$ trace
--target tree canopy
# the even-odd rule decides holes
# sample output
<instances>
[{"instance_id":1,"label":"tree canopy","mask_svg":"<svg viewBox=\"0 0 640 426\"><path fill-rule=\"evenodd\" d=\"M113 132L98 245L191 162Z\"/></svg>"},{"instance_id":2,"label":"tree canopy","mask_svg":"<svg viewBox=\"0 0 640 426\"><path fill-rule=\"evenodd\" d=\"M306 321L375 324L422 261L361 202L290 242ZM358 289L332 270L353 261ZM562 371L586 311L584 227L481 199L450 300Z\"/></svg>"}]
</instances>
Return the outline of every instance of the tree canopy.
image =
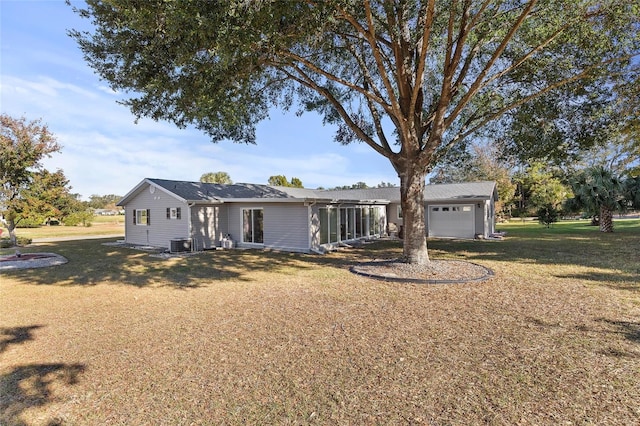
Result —
<instances>
[{"instance_id":1,"label":"tree canopy","mask_svg":"<svg viewBox=\"0 0 640 426\"><path fill-rule=\"evenodd\" d=\"M428 263L423 193L427 173L453 148L490 124L515 121L523 108L537 108L563 100L563 111L578 103L581 108L595 108L601 97L590 98L590 90L615 83L617 78L638 71L632 59L638 55L640 5L624 0L525 0L456 0L268 1L181 2L112 0L108 2L88 0L86 9L76 9L81 16L91 19L96 29L92 32L72 31L90 65L117 91L131 96L123 101L137 117L169 120L182 127L192 125L210 135L213 140L228 139L239 142L255 142L255 126L275 106L287 109L297 104L299 111L315 110L337 127L336 140L341 143L363 142L390 161L399 176L405 234L404 258L411 263Z\"/></svg>"},{"instance_id":2,"label":"tree canopy","mask_svg":"<svg viewBox=\"0 0 640 426\"><path fill-rule=\"evenodd\" d=\"M88 206L95 209L115 209L119 208L116 205L119 200L122 199L122 196L114 194L102 195L92 194L89 198Z\"/></svg>"},{"instance_id":3,"label":"tree canopy","mask_svg":"<svg viewBox=\"0 0 640 426\"><path fill-rule=\"evenodd\" d=\"M221 171L216 172L212 172L204 173L200 178L200 182L207 183L228 184L232 184L233 182L230 176L227 172Z\"/></svg>"},{"instance_id":4,"label":"tree canopy","mask_svg":"<svg viewBox=\"0 0 640 426\"><path fill-rule=\"evenodd\" d=\"M276 186L292 187L299 188L303 188L302 181L296 177L292 177L290 181L288 181L285 175L274 175L269 177L268 182L269 185Z\"/></svg>"},{"instance_id":5,"label":"tree canopy","mask_svg":"<svg viewBox=\"0 0 640 426\"><path fill-rule=\"evenodd\" d=\"M575 196L567 201L569 209L582 209L598 217L599 223L600 231L605 232L613 232L613 212L618 211L623 211L627 206L627 200L625 199L627 186L622 178L611 171L602 167L592 167L581 171L572 181L572 189Z\"/></svg>"},{"instance_id":6,"label":"tree canopy","mask_svg":"<svg viewBox=\"0 0 640 426\"><path fill-rule=\"evenodd\" d=\"M498 193L498 200L495 207L497 216L506 216L511 214L511 209L515 201L516 186L512 178L512 166L501 159L501 155L494 143L471 143L464 152L457 152L453 155L449 154L434 170L430 183L455 183L479 181L496 181Z\"/></svg>"},{"instance_id":7,"label":"tree canopy","mask_svg":"<svg viewBox=\"0 0 640 426\"><path fill-rule=\"evenodd\" d=\"M61 170L52 173L43 168L42 160L61 149L54 136L40 120L28 121L24 118L14 118L2 113L0 117L0 215L6 223L12 242L16 242L15 227L21 221L33 220L41 224L47 217L62 215L69 194L68 181Z\"/></svg>"}]
</instances>

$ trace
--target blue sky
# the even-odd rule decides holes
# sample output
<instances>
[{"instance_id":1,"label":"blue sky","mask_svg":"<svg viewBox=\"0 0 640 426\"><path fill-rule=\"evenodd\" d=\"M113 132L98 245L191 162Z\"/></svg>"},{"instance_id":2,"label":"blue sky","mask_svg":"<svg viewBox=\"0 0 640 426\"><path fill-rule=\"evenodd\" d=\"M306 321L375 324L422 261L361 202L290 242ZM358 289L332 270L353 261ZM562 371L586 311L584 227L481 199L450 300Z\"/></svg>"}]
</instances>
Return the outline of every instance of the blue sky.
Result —
<instances>
[{"instance_id":1,"label":"blue sky","mask_svg":"<svg viewBox=\"0 0 640 426\"><path fill-rule=\"evenodd\" d=\"M70 29L88 29L88 23L80 18L61 0L0 0L0 112L17 118L24 116L28 120L43 119L62 146L62 150L43 163L50 170L62 169L69 180L73 192L81 194L85 201L92 194L112 194L123 195L145 177L196 181L205 172L226 171L235 182L267 183L269 176L283 174L288 178L299 177L306 188L329 187L364 182L371 186L384 182L400 183L389 161L364 144L343 146L333 141L334 127L323 125L320 116L309 112L298 118L293 112L272 111L270 119L258 124L257 145L236 144L226 140L213 144L207 136L193 129L182 130L169 123L144 119L136 123L128 108L116 103L123 96L113 92L86 64L76 44L65 32Z\"/></svg>"}]
</instances>

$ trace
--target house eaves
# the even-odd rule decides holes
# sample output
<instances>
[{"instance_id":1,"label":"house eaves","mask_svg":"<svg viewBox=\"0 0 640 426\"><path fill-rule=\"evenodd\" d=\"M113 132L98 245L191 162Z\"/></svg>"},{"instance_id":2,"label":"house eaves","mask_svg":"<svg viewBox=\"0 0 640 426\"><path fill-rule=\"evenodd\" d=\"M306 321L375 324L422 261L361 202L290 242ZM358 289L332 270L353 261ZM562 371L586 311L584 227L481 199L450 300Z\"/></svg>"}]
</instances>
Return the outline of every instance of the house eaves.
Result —
<instances>
[{"instance_id":1,"label":"house eaves","mask_svg":"<svg viewBox=\"0 0 640 426\"><path fill-rule=\"evenodd\" d=\"M226 198L219 201L222 203L306 203L321 202L325 201L330 202L330 200L324 200L312 198Z\"/></svg>"},{"instance_id":2,"label":"house eaves","mask_svg":"<svg viewBox=\"0 0 640 426\"><path fill-rule=\"evenodd\" d=\"M151 179L145 178L116 203L117 206L124 206L134 197L144 190L148 190L149 188L153 188L152 191L159 191L164 193L182 202L187 202L189 201L181 197L177 194L157 184Z\"/></svg>"}]
</instances>

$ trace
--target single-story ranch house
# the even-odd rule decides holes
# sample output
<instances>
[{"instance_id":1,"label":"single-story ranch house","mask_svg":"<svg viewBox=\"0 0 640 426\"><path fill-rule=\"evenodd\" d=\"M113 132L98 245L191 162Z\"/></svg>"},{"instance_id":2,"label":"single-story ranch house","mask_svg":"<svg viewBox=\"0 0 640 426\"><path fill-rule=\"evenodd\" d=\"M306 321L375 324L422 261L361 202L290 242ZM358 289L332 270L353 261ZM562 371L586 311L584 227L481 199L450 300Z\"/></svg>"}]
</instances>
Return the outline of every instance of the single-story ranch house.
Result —
<instances>
[{"instance_id":1,"label":"single-story ranch house","mask_svg":"<svg viewBox=\"0 0 640 426\"><path fill-rule=\"evenodd\" d=\"M322 252L338 245L365 238L374 238L400 231L402 226L399 188L395 187L335 191L282 187L254 184L217 184L156 179L142 179L118 204L125 209L125 243L163 247L172 251L201 250L219 247L262 248L299 252ZM494 203L497 199L496 182L472 183L427 185L425 192L427 230L430 237L447 237L464 238L487 237L494 232Z\"/></svg>"}]
</instances>

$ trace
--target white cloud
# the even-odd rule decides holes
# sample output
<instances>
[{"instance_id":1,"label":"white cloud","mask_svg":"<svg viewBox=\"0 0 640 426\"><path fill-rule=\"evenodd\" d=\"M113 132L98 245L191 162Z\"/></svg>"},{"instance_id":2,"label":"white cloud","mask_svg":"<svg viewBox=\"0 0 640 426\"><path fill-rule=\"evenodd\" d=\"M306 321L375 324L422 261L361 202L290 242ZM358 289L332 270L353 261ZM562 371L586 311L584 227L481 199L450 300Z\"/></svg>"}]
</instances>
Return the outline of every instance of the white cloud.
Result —
<instances>
[{"instance_id":1,"label":"white cloud","mask_svg":"<svg viewBox=\"0 0 640 426\"><path fill-rule=\"evenodd\" d=\"M91 90L47 77L29 79L2 75L2 102L9 107L7 113L14 115L27 114L27 120L42 117L63 147L60 153L44 162L51 169L61 168L70 180L74 191L86 198L93 194L124 194L142 179L148 177L187 180L196 180L204 173L211 171L227 171L235 182L266 183L269 176L279 174L300 178L307 187L327 187L350 184L361 181L374 185L382 181L395 181L393 171L387 161L365 146L341 146L331 141L331 129L316 125L310 133L309 128L319 117L312 116L305 120L275 114L271 121L259 125L257 145L234 144L229 142L211 143L208 137L193 129L179 129L171 123L142 119L136 124L133 116L126 107L115 103L113 93L105 94L104 87L98 86Z\"/></svg>"},{"instance_id":2,"label":"white cloud","mask_svg":"<svg viewBox=\"0 0 640 426\"><path fill-rule=\"evenodd\" d=\"M1 112L16 117L24 116L29 120L41 119L57 137L63 149L43 163L50 169L62 168L75 192L87 198L93 194L125 194L144 177L193 180L210 171L227 171L235 182L266 183L269 176L280 174L300 178L306 187L349 185L362 180L371 186L383 181L397 181L395 173L387 160L363 144L343 146L333 142L334 126L322 126L322 118L316 113L306 113L299 117L292 113L273 112L271 120L260 123L257 128L257 145L236 144L226 141L215 144L205 135L193 129L179 129L171 123L142 119L137 123L129 110L116 102L127 95L110 89L84 61L76 43L66 35L68 28L85 28L89 24L78 17L62 2L43 2L34 7L27 2L9 2L3 9L1 32L2 73L0 77L0 98Z\"/></svg>"},{"instance_id":3,"label":"white cloud","mask_svg":"<svg viewBox=\"0 0 640 426\"><path fill-rule=\"evenodd\" d=\"M117 91L112 89L111 87L103 85L98 85L97 88L100 91L109 95L118 95L121 94Z\"/></svg>"}]
</instances>

